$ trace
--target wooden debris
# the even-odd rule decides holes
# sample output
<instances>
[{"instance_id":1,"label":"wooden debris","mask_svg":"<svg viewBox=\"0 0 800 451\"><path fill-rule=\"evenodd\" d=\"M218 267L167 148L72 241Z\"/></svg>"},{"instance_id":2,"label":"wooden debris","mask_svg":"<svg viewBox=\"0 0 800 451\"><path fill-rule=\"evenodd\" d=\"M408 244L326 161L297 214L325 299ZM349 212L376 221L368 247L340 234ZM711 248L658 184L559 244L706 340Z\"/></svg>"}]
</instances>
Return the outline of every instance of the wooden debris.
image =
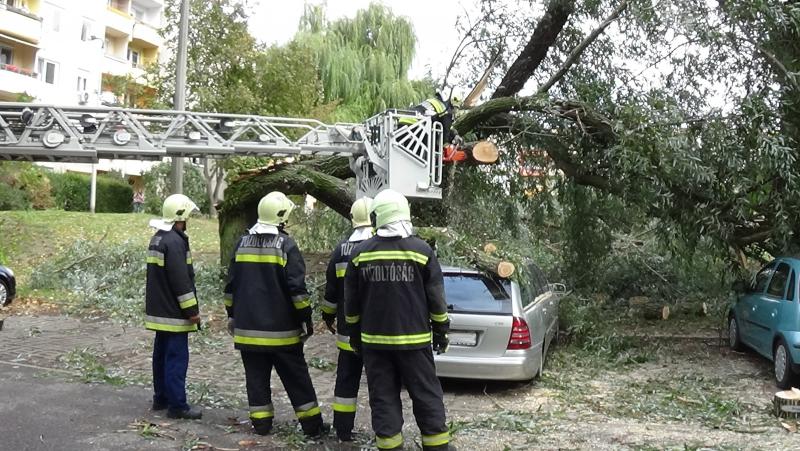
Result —
<instances>
[{"instance_id":1,"label":"wooden debris","mask_svg":"<svg viewBox=\"0 0 800 451\"><path fill-rule=\"evenodd\" d=\"M775 394L773 400L773 412L776 417L781 418L800 418L800 390L793 388L790 390L780 391Z\"/></svg>"}]
</instances>

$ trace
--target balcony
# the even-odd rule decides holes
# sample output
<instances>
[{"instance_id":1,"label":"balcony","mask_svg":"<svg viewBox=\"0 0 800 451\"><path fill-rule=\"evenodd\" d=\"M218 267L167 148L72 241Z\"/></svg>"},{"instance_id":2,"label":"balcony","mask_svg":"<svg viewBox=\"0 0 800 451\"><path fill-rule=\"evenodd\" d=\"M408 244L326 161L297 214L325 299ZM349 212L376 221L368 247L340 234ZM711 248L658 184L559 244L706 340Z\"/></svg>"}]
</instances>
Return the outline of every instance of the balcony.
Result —
<instances>
[{"instance_id":1,"label":"balcony","mask_svg":"<svg viewBox=\"0 0 800 451\"><path fill-rule=\"evenodd\" d=\"M40 82L37 77L37 75L33 70L11 65L0 64L0 99L7 101L16 101L19 94L37 95Z\"/></svg>"},{"instance_id":2,"label":"balcony","mask_svg":"<svg viewBox=\"0 0 800 451\"><path fill-rule=\"evenodd\" d=\"M142 22L137 22L133 27L133 39L142 42L144 46L160 47L163 45L163 41L156 28L153 27Z\"/></svg>"},{"instance_id":3,"label":"balcony","mask_svg":"<svg viewBox=\"0 0 800 451\"><path fill-rule=\"evenodd\" d=\"M122 35L127 36L131 34L134 23L133 16L126 12L110 6L106 8L105 17L105 23L108 35L113 33L117 37Z\"/></svg>"},{"instance_id":4,"label":"balcony","mask_svg":"<svg viewBox=\"0 0 800 451\"><path fill-rule=\"evenodd\" d=\"M131 66L130 62L122 58L107 54L104 58L103 63L102 72L117 76L124 76L128 75L131 71Z\"/></svg>"},{"instance_id":5,"label":"balcony","mask_svg":"<svg viewBox=\"0 0 800 451\"><path fill-rule=\"evenodd\" d=\"M42 32L41 28L42 19L36 15L22 9L9 6L4 3L0 3L0 33L7 34L29 42L35 44L39 43Z\"/></svg>"}]
</instances>

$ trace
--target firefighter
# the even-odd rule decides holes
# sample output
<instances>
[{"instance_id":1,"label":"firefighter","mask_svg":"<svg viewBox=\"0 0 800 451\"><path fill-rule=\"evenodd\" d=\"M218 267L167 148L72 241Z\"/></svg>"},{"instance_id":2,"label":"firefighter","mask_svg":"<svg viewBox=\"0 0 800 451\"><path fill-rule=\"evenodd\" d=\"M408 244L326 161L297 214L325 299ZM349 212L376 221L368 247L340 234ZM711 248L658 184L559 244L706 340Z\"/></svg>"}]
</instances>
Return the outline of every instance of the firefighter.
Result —
<instances>
[{"instance_id":1,"label":"firefighter","mask_svg":"<svg viewBox=\"0 0 800 451\"><path fill-rule=\"evenodd\" d=\"M443 151L443 159L445 162L462 161L466 158L466 154L458 148L464 142L452 127L455 117L455 109L460 108L462 102L460 98L454 95L448 100L444 100L441 94L438 91L434 97L430 98L415 106L413 110L423 115L431 117L434 122L438 122L442 124L444 146ZM399 120L400 125L409 125L415 123L417 119L405 117Z\"/></svg>"},{"instance_id":2,"label":"firefighter","mask_svg":"<svg viewBox=\"0 0 800 451\"><path fill-rule=\"evenodd\" d=\"M421 432L424 451L450 449L448 428L446 424L442 389L436 376L432 350L438 353L445 352L448 346L449 321L444 295L442 271L433 250L422 240L413 235L408 201L403 195L392 190L384 190L374 198L371 208L371 217L377 235L359 245L353 251L345 274L345 302L346 322L350 330L350 347L363 357L368 384L373 427L379 449L397 449L403 446L402 428L403 420L400 389L405 386L412 400L415 419Z\"/></svg>"},{"instance_id":3,"label":"firefighter","mask_svg":"<svg viewBox=\"0 0 800 451\"><path fill-rule=\"evenodd\" d=\"M357 396L362 372L363 362L360 356L354 353L349 344L349 334L344 312L344 276L353 248L359 243L372 237L373 231L369 215L372 198L362 197L353 203L350 213L353 230L349 237L338 244L332 254L327 269L325 298L322 303L322 315L328 328L333 334L337 334L338 327L337 346L339 350L336 380L334 392L335 400L332 407L334 414L333 424L340 441L351 441L357 404Z\"/></svg>"},{"instance_id":4,"label":"firefighter","mask_svg":"<svg viewBox=\"0 0 800 451\"><path fill-rule=\"evenodd\" d=\"M187 197L181 194L174 194L165 199L162 209L162 218L151 220L149 224L157 230L149 243L147 260L145 328L156 332L152 360L154 393L152 407L153 411L167 409L168 418L197 419L202 418L202 411L187 404L185 383L189 360L188 333L198 330L200 321L199 308L196 296L195 278L188 238L186 234L186 222L191 213L197 210L197 206Z\"/></svg>"},{"instance_id":5,"label":"firefighter","mask_svg":"<svg viewBox=\"0 0 800 451\"><path fill-rule=\"evenodd\" d=\"M234 345L240 352L245 371L250 420L257 434L266 435L272 431L274 411L272 404L270 382L271 370L275 369L282 382L305 434L310 437L317 437L326 432L303 352L303 343L313 332L310 303L305 281L305 263L296 243L282 230L295 205L281 192L272 192L262 198L258 205L258 222L236 243L225 290L225 304L229 319L228 328L233 337Z\"/></svg>"}]
</instances>

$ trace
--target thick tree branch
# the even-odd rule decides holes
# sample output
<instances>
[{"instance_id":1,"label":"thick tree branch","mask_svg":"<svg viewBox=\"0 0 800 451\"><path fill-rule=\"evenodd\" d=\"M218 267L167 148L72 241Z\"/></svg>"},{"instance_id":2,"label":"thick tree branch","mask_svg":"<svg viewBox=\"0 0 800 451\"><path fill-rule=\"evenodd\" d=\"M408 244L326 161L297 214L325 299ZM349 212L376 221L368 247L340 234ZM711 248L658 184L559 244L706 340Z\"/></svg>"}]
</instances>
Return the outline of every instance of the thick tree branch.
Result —
<instances>
[{"instance_id":1,"label":"thick tree branch","mask_svg":"<svg viewBox=\"0 0 800 451\"><path fill-rule=\"evenodd\" d=\"M454 122L453 128L462 136L476 129L479 125L487 122L502 114L517 111L535 111L569 119L580 125L584 131L602 142L610 142L614 140L616 135L610 120L584 103L576 101L558 100L553 100L545 96L538 95L527 97L505 97L490 100L474 108Z\"/></svg>"},{"instance_id":2,"label":"thick tree branch","mask_svg":"<svg viewBox=\"0 0 800 451\"><path fill-rule=\"evenodd\" d=\"M501 98L516 95L524 86L544 59L568 20L575 7L575 0L550 0L543 16L536 26L528 42L501 81L491 98Z\"/></svg>"},{"instance_id":3,"label":"thick tree branch","mask_svg":"<svg viewBox=\"0 0 800 451\"><path fill-rule=\"evenodd\" d=\"M606 20L605 20L594 30L577 46L572 50L559 70L546 82L538 88L537 93L545 93L560 80L561 80L580 57L584 50L600 36L604 30L624 12L628 5L628 0L622 0L618 6Z\"/></svg>"}]
</instances>

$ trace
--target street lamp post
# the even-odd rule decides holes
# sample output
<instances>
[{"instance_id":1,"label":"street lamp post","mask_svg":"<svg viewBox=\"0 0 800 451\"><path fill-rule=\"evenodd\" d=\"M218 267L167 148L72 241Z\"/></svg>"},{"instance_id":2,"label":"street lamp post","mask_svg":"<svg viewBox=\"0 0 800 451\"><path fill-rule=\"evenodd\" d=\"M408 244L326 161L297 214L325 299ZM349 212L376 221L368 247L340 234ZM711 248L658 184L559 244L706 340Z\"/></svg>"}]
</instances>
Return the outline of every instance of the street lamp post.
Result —
<instances>
[{"instance_id":1,"label":"street lamp post","mask_svg":"<svg viewBox=\"0 0 800 451\"><path fill-rule=\"evenodd\" d=\"M177 67L176 80L176 87L174 101L174 108L179 111L185 111L187 58L188 32L188 28L190 9L190 0L181 0L180 23L178 41ZM172 164L173 193L183 193L183 158L179 157L173 157Z\"/></svg>"}]
</instances>

